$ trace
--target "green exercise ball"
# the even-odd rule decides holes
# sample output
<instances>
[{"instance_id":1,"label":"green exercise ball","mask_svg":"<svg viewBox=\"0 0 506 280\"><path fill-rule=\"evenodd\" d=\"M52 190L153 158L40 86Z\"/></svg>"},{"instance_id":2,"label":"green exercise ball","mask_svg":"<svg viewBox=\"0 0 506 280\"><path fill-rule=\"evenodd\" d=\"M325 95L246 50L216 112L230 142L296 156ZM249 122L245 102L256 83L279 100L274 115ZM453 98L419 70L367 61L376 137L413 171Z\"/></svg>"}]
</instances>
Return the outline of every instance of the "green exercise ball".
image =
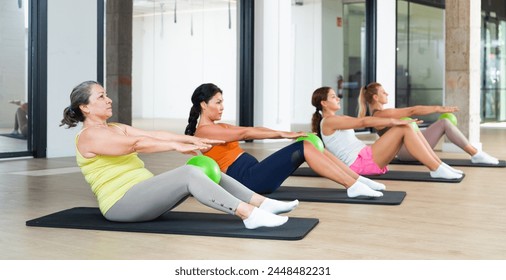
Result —
<instances>
[{"instance_id":1,"label":"green exercise ball","mask_svg":"<svg viewBox=\"0 0 506 280\"><path fill-rule=\"evenodd\" d=\"M322 141L316 134L312 133L307 133L307 136L304 136L298 137L296 141L301 141L305 140L310 142L311 143L321 152L325 151L324 150L324 146Z\"/></svg>"},{"instance_id":2,"label":"green exercise ball","mask_svg":"<svg viewBox=\"0 0 506 280\"><path fill-rule=\"evenodd\" d=\"M217 163L211 158L207 156L202 155L198 155L193 157L188 160L186 164L191 165L197 166L198 167L213 181L218 184L221 180L221 171Z\"/></svg>"},{"instance_id":3,"label":"green exercise ball","mask_svg":"<svg viewBox=\"0 0 506 280\"><path fill-rule=\"evenodd\" d=\"M457 120L456 116L452 113L444 113L440 115L438 119L448 119L453 125L457 126Z\"/></svg>"},{"instance_id":4,"label":"green exercise ball","mask_svg":"<svg viewBox=\"0 0 506 280\"><path fill-rule=\"evenodd\" d=\"M415 131L419 131L419 128L416 122L412 122L410 123L412 127ZM402 117L401 120L405 120L409 121L413 119L409 117Z\"/></svg>"}]
</instances>

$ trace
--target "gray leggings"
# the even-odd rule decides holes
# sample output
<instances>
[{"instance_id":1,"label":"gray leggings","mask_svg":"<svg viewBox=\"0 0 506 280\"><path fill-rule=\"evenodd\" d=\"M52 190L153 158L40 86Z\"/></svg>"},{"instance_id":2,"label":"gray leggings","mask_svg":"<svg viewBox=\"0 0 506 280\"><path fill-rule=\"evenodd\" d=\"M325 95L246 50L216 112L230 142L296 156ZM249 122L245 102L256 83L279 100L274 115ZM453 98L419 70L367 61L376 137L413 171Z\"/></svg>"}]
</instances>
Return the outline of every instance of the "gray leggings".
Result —
<instances>
[{"instance_id":1,"label":"gray leggings","mask_svg":"<svg viewBox=\"0 0 506 280\"><path fill-rule=\"evenodd\" d=\"M198 201L210 207L230 214L234 214L237 207L241 201L248 203L251 199L254 193L237 181L223 173L221 174L222 178L219 185L210 180L198 167L185 165L175 169L158 175L135 185L118 201L104 214L105 218L111 221L126 222L135 222L153 220L173 208L186 199L189 195L193 195Z\"/></svg>"},{"instance_id":2,"label":"gray leggings","mask_svg":"<svg viewBox=\"0 0 506 280\"><path fill-rule=\"evenodd\" d=\"M466 137L462 133L459 129L448 120L446 119L442 119L437 121L431 125L426 129L421 131L431 147L434 148L437 144L443 135L446 135L451 142L456 145L462 149L470 144ZM404 145L403 145L397 155L398 159L408 161L412 160L416 160L407 150Z\"/></svg>"}]
</instances>

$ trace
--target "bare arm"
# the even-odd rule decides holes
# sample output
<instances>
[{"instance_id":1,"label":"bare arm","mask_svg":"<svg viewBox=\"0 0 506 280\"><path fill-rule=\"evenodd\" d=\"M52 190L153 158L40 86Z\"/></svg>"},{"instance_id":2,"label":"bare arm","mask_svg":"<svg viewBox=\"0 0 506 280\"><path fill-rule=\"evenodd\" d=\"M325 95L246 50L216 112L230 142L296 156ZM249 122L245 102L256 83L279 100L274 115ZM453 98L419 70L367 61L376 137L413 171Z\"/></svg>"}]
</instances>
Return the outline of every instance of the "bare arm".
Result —
<instances>
[{"instance_id":1,"label":"bare arm","mask_svg":"<svg viewBox=\"0 0 506 280\"><path fill-rule=\"evenodd\" d=\"M262 127L246 127L236 126L225 124L219 124L215 125L208 125L197 128L196 135L200 137L223 140L227 142L236 141L246 140L261 139L279 139L286 138L293 139L304 135L305 137L306 133L300 132L293 132L279 131L266 128Z\"/></svg>"},{"instance_id":2,"label":"bare arm","mask_svg":"<svg viewBox=\"0 0 506 280\"><path fill-rule=\"evenodd\" d=\"M417 106L402 108L396 108L380 110L375 112L374 115L376 117L390 118L394 118L409 117L414 115L417 116L426 115L434 113L440 113L453 112L458 111L458 107L452 106L425 106L419 105L421 106Z\"/></svg>"},{"instance_id":3,"label":"bare arm","mask_svg":"<svg viewBox=\"0 0 506 280\"><path fill-rule=\"evenodd\" d=\"M322 129L324 134L327 135L332 134L335 130L339 130L352 129L366 127L388 127L400 125L406 125L415 122L419 123L421 121L414 119L410 121L393 118L366 117L360 118L356 118L348 116L334 116L325 118Z\"/></svg>"},{"instance_id":4,"label":"bare arm","mask_svg":"<svg viewBox=\"0 0 506 280\"><path fill-rule=\"evenodd\" d=\"M209 148L211 145L203 143L199 144L184 143L176 141L165 140L156 138L146 135L126 135L118 131L118 132L108 128L95 127L86 129L80 134L77 145L79 151L84 157L89 158L98 155L118 156L128 154L133 152L146 153L150 153L170 151L176 151L189 154L196 154L196 151Z\"/></svg>"},{"instance_id":5,"label":"bare arm","mask_svg":"<svg viewBox=\"0 0 506 280\"><path fill-rule=\"evenodd\" d=\"M124 130L127 135L134 136L146 136L157 139L162 140L177 142L191 144L199 145L206 144L221 144L225 141L211 139L201 138L193 136L176 134L166 131L151 131L139 129L128 125L122 124L116 124Z\"/></svg>"}]
</instances>

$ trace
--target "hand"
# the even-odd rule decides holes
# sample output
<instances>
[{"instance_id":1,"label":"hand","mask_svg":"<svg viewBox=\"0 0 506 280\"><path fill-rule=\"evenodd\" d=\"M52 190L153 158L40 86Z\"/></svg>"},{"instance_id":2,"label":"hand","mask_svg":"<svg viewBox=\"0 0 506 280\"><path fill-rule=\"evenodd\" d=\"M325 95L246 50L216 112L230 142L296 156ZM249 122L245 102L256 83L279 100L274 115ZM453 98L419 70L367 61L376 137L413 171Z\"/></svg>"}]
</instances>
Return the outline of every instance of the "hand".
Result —
<instances>
[{"instance_id":1,"label":"hand","mask_svg":"<svg viewBox=\"0 0 506 280\"><path fill-rule=\"evenodd\" d=\"M183 154L198 155L197 151L208 149L208 147L206 146L192 144L178 143L177 143L175 147L175 150Z\"/></svg>"},{"instance_id":2,"label":"hand","mask_svg":"<svg viewBox=\"0 0 506 280\"><path fill-rule=\"evenodd\" d=\"M281 137L284 138L291 139L295 139L299 137L306 136L307 136L307 133L303 132L281 132Z\"/></svg>"}]
</instances>

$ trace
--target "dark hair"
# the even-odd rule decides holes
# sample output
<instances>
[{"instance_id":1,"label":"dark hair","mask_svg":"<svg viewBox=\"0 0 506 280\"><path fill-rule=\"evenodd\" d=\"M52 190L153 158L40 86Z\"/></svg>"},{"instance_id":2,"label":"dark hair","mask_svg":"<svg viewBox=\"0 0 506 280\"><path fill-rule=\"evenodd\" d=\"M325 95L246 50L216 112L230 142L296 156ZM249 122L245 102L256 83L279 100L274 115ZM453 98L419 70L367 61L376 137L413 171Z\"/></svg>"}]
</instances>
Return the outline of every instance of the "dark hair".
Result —
<instances>
[{"instance_id":1,"label":"dark hair","mask_svg":"<svg viewBox=\"0 0 506 280\"><path fill-rule=\"evenodd\" d=\"M313 92L312 97L311 103L316 109L316 110L313 114L311 123L312 127L312 132L316 133L321 139L322 135L321 137L321 131L320 124L323 118L320 112L322 109L321 101L325 101L327 100L329 91L333 88L330 87L320 87Z\"/></svg>"},{"instance_id":2,"label":"dark hair","mask_svg":"<svg viewBox=\"0 0 506 280\"><path fill-rule=\"evenodd\" d=\"M373 82L361 88L358 99L358 117L365 117L367 113L367 105L372 103L374 95L378 94L378 88L382 85L379 83Z\"/></svg>"},{"instance_id":3,"label":"dark hair","mask_svg":"<svg viewBox=\"0 0 506 280\"><path fill-rule=\"evenodd\" d=\"M79 107L80 105L89 103L89 97L91 94L91 88L95 85L101 85L95 81L85 81L74 87L70 95L70 106L66 107L63 112L63 118L61 122L60 126L67 125L67 128L75 127L80 122L82 122L86 119Z\"/></svg>"},{"instance_id":4,"label":"dark hair","mask_svg":"<svg viewBox=\"0 0 506 280\"><path fill-rule=\"evenodd\" d=\"M201 102L208 103L210 99L218 93L222 93L221 89L215 85L211 83L205 83L196 88L191 98L192 104L189 115L188 120L188 124L185 130L185 135L194 135L196 131L197 122L199 117L201 113Z\"/></svg>"}]
</instances>

